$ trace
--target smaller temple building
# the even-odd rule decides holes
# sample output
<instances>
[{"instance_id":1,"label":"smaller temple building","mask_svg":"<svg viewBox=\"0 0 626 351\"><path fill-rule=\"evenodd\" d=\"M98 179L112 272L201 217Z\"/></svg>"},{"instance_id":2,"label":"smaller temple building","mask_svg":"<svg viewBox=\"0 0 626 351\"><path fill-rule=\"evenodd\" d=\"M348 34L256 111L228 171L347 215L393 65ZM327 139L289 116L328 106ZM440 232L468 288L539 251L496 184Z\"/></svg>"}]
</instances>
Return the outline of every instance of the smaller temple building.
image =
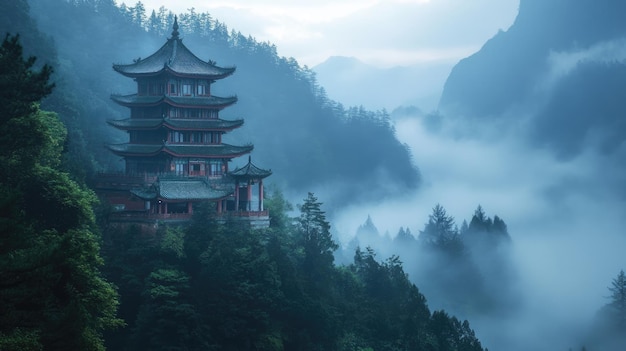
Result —
<instances>
[{"instance_id":1,"label":"smaller temple building","mask_svg":"<svg viewBox=\"0 0 626 351\"><path fill-rule=\"evenodd\" d=\"M229 167L232 159L251 153L253 145L232 145L221 142L223 135L243 125L243 119L229 120L220 118L221 111L237 101L237 96L219 97L212 94L211 87L213 83L234 73L235 67L225 68L216 66L212 61L202 61L183 44L175 18L172 35L160 49L145 59L137 59L131 64L113 66L113 70L136 81L137 93L127 95L111 95L113 101L130 109L130 118L107 121L110 125L128 133L129 139L127 143L107 145L110 151L124 159L125 169L123 173L101 173L95 177L95 191L111 205L113 218L126 221L143 220L188 220L192 216L195 205L201 202L211 202L219 219L232 218L249 221L252 226L269 226L269 215L263 205L263 180L272 173L253 164L250 155L246 165L230 172Z\"/></svg>"}]
</instances>

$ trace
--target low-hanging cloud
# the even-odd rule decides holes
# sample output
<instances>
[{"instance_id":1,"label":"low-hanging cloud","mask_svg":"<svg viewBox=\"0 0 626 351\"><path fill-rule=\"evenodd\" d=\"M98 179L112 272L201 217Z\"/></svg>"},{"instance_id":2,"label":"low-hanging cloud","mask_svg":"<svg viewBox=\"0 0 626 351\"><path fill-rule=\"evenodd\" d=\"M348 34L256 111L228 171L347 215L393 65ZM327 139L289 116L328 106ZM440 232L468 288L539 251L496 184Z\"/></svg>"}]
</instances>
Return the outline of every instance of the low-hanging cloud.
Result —
<instances>
[{"instance_id":1,"label":"low-hanging cloud","mask_svg":"<svg viewBox=\"0 0 626 351\"><path fill-rule=\"evenodd\" d=\"M559 79L561 79L573 71L579 64L592 62L599 63L626 62L626 37L600 42L588 48L582 48L565 51L551 51L547 58L548 68L546 73L538 86L540 93L550 90Z\"/></svg>"},{"instance_id":2,"label":"low-hanging cloud","mask_svg":"<svg viewBox=\"0 0 626 351\"><path fill-rule=\"evenodd\" d=\"M618 162L626 152L626 145L614 155L600 155L590 147L573 159L561 160L548 151L528 145L523 138L524 118L514 128L481 126L482 135L469 135L458 130L470 130L472 126L446 125L436 131L429 130L420 118L404 118L398 120L396 127L398 137L410 146L416 163L420 168L424 184L418 191L409 193L403 198L366 205L356 205L346 209L334 218L335 230L345 245L370 214L380 233L395 235L400 227L408 227L415 236L422 230L435 203L443 205L459 226L464 218L469 221L477 205L481 204L490 216L497 215L506 221L513 242L510 259L517 272L514 287L520 290L518 306L510 317L482 315L459 315L469 319L485 346L491 349L522 350L536 350L579 349L597 310L607 302L607 286L618 271L626 266L626 228L624 187L626 175Z\"/></svg>"}]
</instances>

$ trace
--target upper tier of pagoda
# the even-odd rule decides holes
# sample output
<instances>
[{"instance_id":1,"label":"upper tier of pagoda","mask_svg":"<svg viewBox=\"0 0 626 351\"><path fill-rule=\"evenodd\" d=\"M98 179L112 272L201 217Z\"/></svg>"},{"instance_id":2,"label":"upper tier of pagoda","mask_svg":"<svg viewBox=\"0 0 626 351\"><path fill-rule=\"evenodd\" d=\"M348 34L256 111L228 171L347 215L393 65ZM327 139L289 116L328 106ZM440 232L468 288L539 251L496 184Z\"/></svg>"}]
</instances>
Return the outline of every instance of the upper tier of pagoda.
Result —
<instances>
[{"instance_id":1,"label":"upper tier of pagoda","mask_svg":"<svg viewBox=\"0 0 626 351\"><path fill-rule=\"evenodd\" d=\"M147 119L127 118L128 119L116 120L108 120L107 122L111 125L121 130L156 130L162 127L166 127L172 130L177 130L181 131L185 130L196 131L222 131L227 132L239 127L245 122L241 119L237 120L211 119L190 119L168 118Z\"/></svg>"},{"instance_id":2,"label":"upper tier of pagoda","mask_svg":"<svg viewBox=\"0 0 626 351\"><path fill-rule=\"evenodd\" d=\"M165 95L145 96L134 94L124 95L112 94L111 97L115 102L123 106L129 107L140 106L157 106L163 103L177 107L198 107L222 109L231 105L238 101L236 96L229 97L205 96L200 97L184 96L169 96Z\"/></svg>"},{"instance_id":3,"label":"upper tier of pagoda","mask_svg":"<svg viewBox=\"0 0 626 351\"><path fill-rule=\"evenodd\" d=\"M162 47L156 52L150 56L144 59L139 59L131 64L123 64L113 65L114 70L126 76L133 78L151 76L156 76L166 72L175 76L191 78L198 77L208 78L213 80L225 78L230 75L235 71L235 67L220 68L210 61L206 62L200 59L191 52L182 42L182 38L179 37L178 26L177 20L175 19L172 35Z\"/></svg>"},{"instance_id":4,"label":"upper tier of pagoda","mask_svg":"<svg viewBox=\"0 0 626 351\"><path fill-rule=\"evenodd\" d=\"M242 167L239 167L233 171L229 172L228 171L228 175L238 180L245 180L243 181L252 180L256 180L263 179L271 175L273 171L260 168L253 164L249 155L248 159L248 163Z\"/></svg>"},{"instance_id":5,"label":"upper tier of pagoda","mask_svg":"<svg viewBox=\"0 0 626 351\"><path fill-rule=\"evenodd\" d=\"M121 144L110 144L106 147L117 155L130 157L134 156L136 157L141 156L145 157L166 154L177 157L191 157L214 158L232 158L241 156L250 153L254 148L252 145L238 146L226 144L164 144L142 144L125 143Z\"/></svg>"}]
</instances>

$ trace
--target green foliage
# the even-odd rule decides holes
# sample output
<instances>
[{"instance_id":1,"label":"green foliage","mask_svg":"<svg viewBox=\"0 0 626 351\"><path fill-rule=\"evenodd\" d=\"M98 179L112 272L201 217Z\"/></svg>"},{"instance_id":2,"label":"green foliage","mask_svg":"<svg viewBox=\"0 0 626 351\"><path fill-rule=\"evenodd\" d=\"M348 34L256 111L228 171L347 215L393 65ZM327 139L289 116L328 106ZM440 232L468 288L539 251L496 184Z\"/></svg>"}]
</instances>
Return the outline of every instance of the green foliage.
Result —
<instances>
[{"instance_id":1,"label":"green foliage","mask_svg":"<svg viewBox=\"0 0 626 351\"><path fill-rule=\"evenodd\" d=\"M25 349L103 350L102 330L121 325L121 321L115 317L118 297L112 286L101 277L99 269L103 262L99 255L98 240L94 233L94 217L92 209L95 199L93 194L70 179L69 175L56 169L66 131L53 114L38 110L38 101L50 92L52 86L47 82L52 70L46 65L39 71L33 71L34 58L23 60L21 56L22 51L17 36L7 36L0 49L0 96L12 101L2 101L2 120L0 127L0 190L0 288L0 344L10 349L18 346Z\"/></svg>"},{"instance_id":2,"label":"green foliage","mask_svg":"<svg viewBox=\"0 0 626 351\"><path fill-rule=\"evenodd\" d=\"M395 255L380 263L371 249L357 250L352 265L338 267L333 265L332 254L337 247L330 236L330 226L317 198L310 192L302 204L294 226L277 226L262 230L256 230L236 222L219 223L200 214L186 227L166 227L146 236L134 226L129 232L108 231L111 247L107 248L107 257L111 255L115 263L115 281L119 283L122 300L121 313L131 327L113 334L110 349L155 350L204 349L265 350L482 350L468 323L462 323L446 314L431 315L424 297L416 286L410 282L399 258ZM185 255L177 256L162 248L180 247L182 239ZM287 212L275 213L289 206L276 206L272 213L288 220ZM129 275L135 283L129 284Z\"/></svg>"},{"instance_id":3,"label":"green foliage","mask_svg":"<svg viewBox=\"0 0 626 351\"><path fill-rule=\"evenodd\" d=\"M322 203L318 201L314 194L309 192L303 204L299 206L300 211L300 215L295 229L299 243L302 247L304 256L302 260L303 270L307 276L309 282L311 283L310 288L317 292L328 287L327 281L333 268L334 251L339 247L334 241L330 232L330 224L326 219L325 213L321 208Z\"/></svg>"},{"instance_id":4,"label":"green foliage","mask_svg":"<svg viewBox=\"0 0 626 351\"><path fill-rule=\"evenodd\" d=\"M146 280L146 288L143 298L143 303L137 316L136 327L133 337L133 350L179 350L198 349L202 342L198 341L200 332L197 328L199 316L193 305L189 303L190 288L188 276L183 272L175 268L158 268L150 274Z\"/></svg>"},{"instance_id":5,"label":"green foliage","mask_svg":"<svg viewBox=\"0 0 626 351\"><path fill-rule=\"evenodd\" d=\"M11 36L7 33L2 43L0 59L0 91L2 91L2 95L0 95L0 122L5 123L12 119L32 115L37 109L36 103L51 93L54 85L49 83L52 70L51 66L45 65L38 71L33 70L36 59L35 57L30 57L24 61L23 56L23 49L19 42L19 35Z\"/></svg>"},{"instance_id":6,"label":"green foliage","mask_svg":"<svg viewBox=\"0 0 626 351\"><path fill-rule=\"evenodd\" d=\"M455 256L460 256L465 249L463 243L460 238L459 233L454 222L454 217L448 216L446 211L439 203L433 209L432 215L429 215L429 219L424 228L420 233L419 238L423 243Z\"/></svg>"},{"instance_id":7,"label":"green foliage","mask_svg":"<svg viewBox=\"0 0 626 351\"><path fill-rule=\"evenodd\" d=\"M161 250L164 255L171 255L179 259L185 257L184 246L184 239L185 233L182 228L178 227L167 227L163 236L161 240Z\"/></svg>"},{"instance_id":8,"label":"green foliage","mask_svg":"<svg viewBox=\"0 0 626 351\"><path fill-rule=\"evenodd\" d=\"M299 206L300 212L300 216L298 220L297 232L301 235L301 239L305 250L305 259L322 260L332 264L333 258L333 252L339 247L333 240L330 231L330 224L326 219L325 212L321 210L322 203L318 201L314 194L309 192L303 204Z\"/></svg>"},{"instance_id":9,"label":"green foliage","mask_svg":"<svg viewBox=\"0 0 626 351\"><path fill-rule=\"evenodd\" d=\"M460 322L456 317L451 317L444 311L435 311L432 316L431 321L432 322L431 327L439 350L452 351L482 351L482 346L475 336L473 330L471 330L467 321Z\"/></svg>"},{"instance_id":10,"label":"green foliage","mask_svg":"<svg viewBox=\"0 0 626 351\"><path fill-rule=\"evenodd\" d=\"M23 331L22 329L16 328L9 333L11 334L5 335L4 333L0 333L0 350L9 350L32 351L40 351L43 349L41 343L39 342L40 336L37 331Z\"/></svg>"},{"instance_id":11,"label":"green foliage","mask_svg":"<svg viewBox=\"0 0 626 351\"><path fill-rule=\"evenodd\" d=\"M270 216L270 227L280 230L287 230L291 224L291 220L288 215L293 209L293 205L286 200L281 190L279 189L275 189L267 193L270 196L267 196L264 203L266 208L269 212Z\"/></svg>"},{"instance_id":12,"label":"green foliage","mask_svg":"<svg viewBox=\"0 0 626 351\"><path fill-rule=\"evenodd\" d=\"M258 343L272 333L270 316L273 310L279 308L277 302L282 293L275 263L271 260L262 239L261 233L255 233L236 226L232 226L217 232L209 247L202 255L202 271L200 277L204 287L200 297L203 302L201 306L203 313L209 316L208 320L209 326L223 343L222 347L229 345L233 349L242 349Z\"/></svg>"}]
</instances>

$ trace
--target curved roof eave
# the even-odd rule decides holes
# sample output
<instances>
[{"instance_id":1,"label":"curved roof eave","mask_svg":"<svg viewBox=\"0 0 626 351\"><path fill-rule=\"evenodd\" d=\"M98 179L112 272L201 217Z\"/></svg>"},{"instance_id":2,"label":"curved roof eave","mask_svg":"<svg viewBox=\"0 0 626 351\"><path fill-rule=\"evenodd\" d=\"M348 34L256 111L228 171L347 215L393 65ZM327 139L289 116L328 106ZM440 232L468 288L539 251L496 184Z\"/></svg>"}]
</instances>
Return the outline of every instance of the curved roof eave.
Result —
<instances>
[{"instance_id":1,"label":"curved roof eave","mask_svg":"<svg viewBox=\"0 0 626 351\"><path fill-rule=\"evenodd\" d=\"M202 105L186 104L181 101L176 102L177 98L179 100L186 99L185 97L175 96L164 96L163 101L174 107L190 108L207 107L222 109L235 104L238 100L237 96L232 96L224 98L218 98L225 100L221 103L219 103ZM198 99L196 98L187 98L190 99Z\"/></svg>"},{"instance_id":2,"label":"curved roof eave","mask_svg":"<svg viewBox=\"0 0 626 351\"><path fill-rule=\"evenodd\" d=\"M139 96L136 94L125 95L111 94L111 99L115 102L122 106L128 107L145 106L151 107L156 106L164 102L173 107L190 108L210 108L223 109L236 103L238 100L237 96L232 96L223 98L215 96L206 97L176 96L161 95L155 96Z\"/></svg>"},{"instance_id":3,"label":"curved roof eave","mask_svg":"<svg viewBox=\"0 0 626 351\"><path fill-rule=\"evenodd\" d=\"M119 156L132 157L136 157L155 156L162 152L164 146L160 145L150 145L146 147L144 145L144 151L138 150L127 150L130 144L111 144L106 146L110 151ZM152 150L149 149L152 148Z\"/></svg>"},{"instance_id":4,"label":"curved roof eave","mask_svg":"<svg viewBox=\"0 0 626 351\"><path fill-rule=\"evenodd\" d=\"M171 38L153 54L144 59L138 58L133 64L117 64L113 65L113 69L120 74L133 78L151 76L155 76L167 72L174 75L184 77L195 77L215 80L224 78L234 73L237 67L221 67L217 66L211 61L206 62L200 59L183 44L182 39L176 35Z\"/></svg>"},{"instance_id":5,"label":"curved roof eave","mask_svg":"<svg viewBox=\"0 0 626 351\"><path fill-rule=\"evenodd\" d=\"M254 149L253 145L240 146L236 146L225 144L204 145L200 144L170 144L172 143L164 145L163 152L177 157L190 157L213 158L232 158L241 156L249 153Z\"/></svg>"}]
</instances>

